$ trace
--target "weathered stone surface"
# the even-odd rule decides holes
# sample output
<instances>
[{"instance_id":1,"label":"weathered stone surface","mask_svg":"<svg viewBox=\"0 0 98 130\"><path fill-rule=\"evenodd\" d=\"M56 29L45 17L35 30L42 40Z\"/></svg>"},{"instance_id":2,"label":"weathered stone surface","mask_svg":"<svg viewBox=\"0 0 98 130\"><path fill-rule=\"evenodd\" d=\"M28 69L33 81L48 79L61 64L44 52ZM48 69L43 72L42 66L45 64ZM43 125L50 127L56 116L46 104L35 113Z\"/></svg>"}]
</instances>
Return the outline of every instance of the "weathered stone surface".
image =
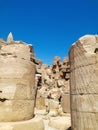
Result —
<instances>
[{"instance_id":1,"label":"weathered stone surface","mask_svg":"<svg viewBox=\"0 0 98 130\"><path fill-rule=\"evenodd\" d=\"M18 43L12 40L12 38L11 33L10 36L8 38L8 43L6 43L3 41L0 42L0 113L1 113L0 117L0 121L10 121L18 121L27 120L33 118L34 114L34 108L36 91L35 84L35 65L33 61L31 61L31 56L32 54L30 45L24 44L26 43L18 42Z\"/></svg>"},{"instance_id":2,"label":"weathered stone surface","mask_svg":"<svg viewBox=\"0 0 98 130\"><path fill-rule=\"evenodd\" d=\"M71 125L70 116L68 116L64 117L52 118L49 120L49 126L50 126L57 129L62 130L67 130Z\"/></svg>"},{"instance_id":3,"label":"weathered stone surface","mask_svg":"<svg viewBox=\"0 0 98 130\"><path fill-rule=\"evenodd\" d=\"M13 121L17 121L28 120L32 118L33 118L34 114L34 99L33 101L31 100L18 100L20 99L16 100L5 100L5 102L3 98L2 101L0 103L0 112L1 110L0 118L1 122L10 121L8 122Z\"/></svg>"},{"instance_id":4,"label":"weathered stone surface","mask_svg":"<svg viewBox=\"0 0 98 130\"><path fill-rule=\"evenodd\" d=\"M70 94L62 94L61 104L63 111L63 112L68 113L70 113Z\"/></svg>"},{"instance_id":5,"label":"weathered stone surface","mask_svg":"<svg viewBox=\"0 0 98 130\"><path fill-rule=\"evenodd\" d=\"M45 109L45 98L41 96L38 96L38 92L39 93L37 90L37 94L36 107L38 109Z\"/></svg>"},{"instance_id":6,"label":"weathered stone surface","mask_svg":"<svg viewBox=\"0 0 98 130\"><path fill-rule=\"evenodd\" d=\"M7 43L11 43L13 40L13 36L11 32L10 32L7 38Z\"/></svg>"},{"instance_id":7,"label":"weathered stone surface","mask_svg":"<svg viewBox=\"0 0 98 130\"><path fill-rule=\"evenodd\" d=\"M37 100L36 102L37 108L42 108L42 103L40 102L41 100L39 99L43 98L42 99L44 98L45 99L45 103L44 102L43 105L45 104L46 107L46 111L52 113L54 112L52 111L56 111L57 114L57 109L55 108L54 110L54 106L52 109L52 105L50 108L51 101L55 103L56 102L58 102L58 110L61 104L63 108L63 112L69 112L70 110L70 105L66 104L65 106L64 104L64 100L62 99L65 99L65 102L70 102L70 100L69 96L65 96L66 97L68 98L64 98L64 94L64 93L68 95L69 95L69 85L70 71L70 67L68 58L64 58L64 60L65 61L61 62L60 57L56 56L54 59L53 64L51 66L45 65L42 64L41 69L40 67L41 71L40 75L38 75L36 79L37 79L37 83L38 89ZM44 105L43 107L44 109ZM52 115L51 113L50 115Z\"/></svg>"},{"instance_id":8,"label":"weathered stone surface","mask_svg":"<svg viewBox=\"0 0 98 130\"><path fill-rule=\"evenodd\" d=\"M44 130L44 124L42 120L43 119L37 118L33 118L33 119L25 121L17 122L9 122L11 123L8 122L4 123L0 123L0 130Z\"/></svg>"},{"instance_id":9,"label":"weathered stone surface","mask_svg":"<svg viewBox=\"0 0 98 130\"><path fill-rule=\"evenodd\" d=\"M97 58L98 60L97 48L98 40L97 42L98 36L91 35L87 35L81 38L74 44L72 46L69 53L70 58L71 70L70 86L71 88L71 101L72 127L73 130L97 130L98 128L98 106L98 67Z\"/></svg>"}]
</instances>

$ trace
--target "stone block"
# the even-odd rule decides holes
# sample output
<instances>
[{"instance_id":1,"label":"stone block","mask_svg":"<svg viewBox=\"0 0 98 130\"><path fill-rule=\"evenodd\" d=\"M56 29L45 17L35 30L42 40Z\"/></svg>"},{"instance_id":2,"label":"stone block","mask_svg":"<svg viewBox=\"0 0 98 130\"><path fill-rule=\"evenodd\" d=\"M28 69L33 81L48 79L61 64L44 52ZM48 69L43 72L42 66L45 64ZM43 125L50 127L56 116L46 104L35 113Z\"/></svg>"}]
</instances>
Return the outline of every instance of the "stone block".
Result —
<instances>
[{"instance_id":1,"label":"stone block","mask_svg":"<svg viewBox=\"0 0 98 130\"><path fill-rule=\"evenodd\" d=\"M70 94L62 94L61 103L62 109L64 113L70 113Z\"/></svg>"}]
</instances>

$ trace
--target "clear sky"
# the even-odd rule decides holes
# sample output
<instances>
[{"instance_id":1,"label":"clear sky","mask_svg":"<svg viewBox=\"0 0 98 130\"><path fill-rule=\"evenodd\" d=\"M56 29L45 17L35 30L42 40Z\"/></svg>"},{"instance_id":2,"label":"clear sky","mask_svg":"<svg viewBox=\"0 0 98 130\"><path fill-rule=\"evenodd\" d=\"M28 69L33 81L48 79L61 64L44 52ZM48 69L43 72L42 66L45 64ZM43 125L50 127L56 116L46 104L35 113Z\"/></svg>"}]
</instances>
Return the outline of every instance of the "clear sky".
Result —
<instances>
[{"instance_id":1,"label":"clear sky","mask_svg":"<svg viewBox=\"0 0 98 130\"><path fill-rule=\"evenodd\" d=\"M9 32L12 32L15 40L21 40L28 43L32 43L33 44L35 53L37 58L42 60L44 64L51 64L54 58L54 56L60 56L62 60L64 57L68 55L68 51L72 43L74 42L80 37L86 34L98 34L98 0L0 0L0 38L3 38L5 41Z\"/></svg>"}]
</instances>

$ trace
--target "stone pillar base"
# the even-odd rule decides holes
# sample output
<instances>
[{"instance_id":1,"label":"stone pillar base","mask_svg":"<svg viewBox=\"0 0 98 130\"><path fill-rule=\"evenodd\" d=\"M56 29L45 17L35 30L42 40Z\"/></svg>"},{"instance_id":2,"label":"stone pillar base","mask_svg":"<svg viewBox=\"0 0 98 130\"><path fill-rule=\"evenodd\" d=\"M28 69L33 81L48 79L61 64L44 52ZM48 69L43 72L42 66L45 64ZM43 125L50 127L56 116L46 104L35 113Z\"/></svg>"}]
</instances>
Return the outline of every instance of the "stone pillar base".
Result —
<instances>
[{"instance_id":1,"label":"stone pillar base","mask_svg":"<svg viewBox=\"0 0 98 130\"><path fill-rule=\"evenodd\" d=\"M33 118L33 119L25 121L15 122L7 122L5 123L1 122L0 125L0 130L44 130L44 124L42 120L42 119L37 118Z\"/></svg>"}]
</instances>

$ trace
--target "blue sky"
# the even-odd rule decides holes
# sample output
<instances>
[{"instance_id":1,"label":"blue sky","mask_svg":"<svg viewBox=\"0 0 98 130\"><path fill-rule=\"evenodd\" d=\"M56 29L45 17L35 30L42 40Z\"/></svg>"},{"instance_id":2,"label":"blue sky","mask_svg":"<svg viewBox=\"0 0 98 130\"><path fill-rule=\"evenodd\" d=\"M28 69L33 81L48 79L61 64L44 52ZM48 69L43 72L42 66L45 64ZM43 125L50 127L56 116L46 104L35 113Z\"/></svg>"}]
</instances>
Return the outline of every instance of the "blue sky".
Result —
<instances>
[{"instance_id":1,"label":"blue sky","mask_svg":"<svg viewBox=\"0 0 98 130\"><path fill-rule=\"evenodd\" d=\"M34 50L37 58L42 60L44 64L51 64L54 58L54 56L60 56L61 58L62 59L68 55L68 51L72 43L74 42L80 37L86 34L98 34L98 0L0 0L0 38L3 38L5 41L9 32L12 32L15 40L20 40L24 41L28 43L32 43L34 47Z\"/></svg>"}]
</instances>

